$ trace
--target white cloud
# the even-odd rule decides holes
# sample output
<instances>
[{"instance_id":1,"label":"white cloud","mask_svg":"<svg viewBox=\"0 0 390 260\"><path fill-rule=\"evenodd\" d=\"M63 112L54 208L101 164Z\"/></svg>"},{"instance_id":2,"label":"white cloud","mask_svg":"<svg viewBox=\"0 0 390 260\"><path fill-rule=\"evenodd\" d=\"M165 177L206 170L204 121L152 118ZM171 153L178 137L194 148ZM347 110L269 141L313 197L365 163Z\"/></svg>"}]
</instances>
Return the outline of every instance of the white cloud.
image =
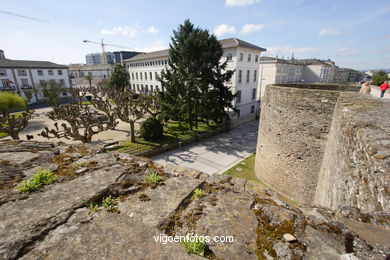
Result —
<instances>
[{"instance_id":1,"label":"white cloud","mask_svg":"<svg viewBox=\"0 0 390 260\"><path fill-rule=\"evenodd\" d=\"M351 39L349 40L337 42L334 44L338 45L342 45L351 44L356 42L356 39Z\"/></svg>"},{"instance_id":2,"label":"white cloud","mask_svg":"<svg viewBox=\"0 0 390 260\"><path fill-rule=\"evenodd\" d=\"M385 47L376 49L370 51L371 54L375 54L388 53L390 52L390 47L388 46Z\"/></svg>"},{"instance_id":3,"label":"white cloud","mask_svg":"<svg viewBox=\"0 0 390 260\"><path fill-rule=\"evenodd\" d=\"M262 30L264 28L264 24L246 24L241 28L240 33L241 34L248 34L256 32Z\"/></svg>"},{"instance_id":4,"label":"white cloud","mask_svg":"<svg viewBox=\"0 0 390 260\"><path fill-rule=\"evenodd\" d=\"M147 32L151 34L157 34L159 32L158 29L157 29L153 26L151 26L147 28Z\"/></svg>"},{"instance_id":5,"label":"white cloud","mask_svg":"<svg viewBox=\"0 0 390 260\"><path fill-rule=\"evenodd\" d=\"M238 6L242 6L251 5L259 2L262 0L225 0L225 6L230 7Z\"/></svg>"},{"instance_id":6,"label":"white cloud","mask_svg":"<svg viewBox=\"0 0 390 260\"><path fill-rule=\"evenodd\" d=\"M285 46L272 46L267 48L267 53L266 51L265 55L283 55L288 56L292 55L292 53L296 54L300 54L313 52L317 50L316 48L310 47L295 47L287 45L283 45Z\"/></svg>"},{"instance_id":7,"label":"white cloud","mask_svg":"<svg viewBox=\"0 0 390 260\"><path fill-rule=\"evenodd\" d=\"M215 27L213 33L217 36L221 36L225 34L236 34L236 28L233 26L229 26L225 24L222 24Z\"/></svg>"},{"instance_id":8,"label":"white cloud","mask_svg":"<svg viewBox=\"0 0 390 260\"><path fill-rule=\"evenodd\" d=\"M151 45L147 47L137 47L131 48L135 51L144 52L150 52L157 51L165 49L169 48L168 47L163 41L159 40L160 41L157 41Z\"/></svg>"},{"instance_id":9,"label":"white cloud","mask_svg":"<svg viewBox=\"0 0 390 260\"><path fill-rule=\"evenodd\" d=\"M106 35L121 35L126 36L130 38L133 38L137 36L139 32L139 30L133 27L113 27L112 30L107 29L103 29L101 32L101 34Z\"/></svg>"},{"instance_id":10,"label":"white cloud","mask_svg":"<svg viewBox=\"0 0 390 260\"><path fill-rule=\"evenodd\" d=\"M358 51L350 48L339 48L337 51L338 54L342 56L350 56L358 53Z\"/></svg>"},{"instance_id":11,"label":"white cloud","mask_svg":"<svg viewBox=\"0 0 390 260\"><path fill-rule=\"evenodd\" d=\"M322 29L321 29L318 34L318 36L336 35L338 35L342 33L340 32L335 30L329 29L324 29L326 28Z\"/></svg>"}]
</instances>

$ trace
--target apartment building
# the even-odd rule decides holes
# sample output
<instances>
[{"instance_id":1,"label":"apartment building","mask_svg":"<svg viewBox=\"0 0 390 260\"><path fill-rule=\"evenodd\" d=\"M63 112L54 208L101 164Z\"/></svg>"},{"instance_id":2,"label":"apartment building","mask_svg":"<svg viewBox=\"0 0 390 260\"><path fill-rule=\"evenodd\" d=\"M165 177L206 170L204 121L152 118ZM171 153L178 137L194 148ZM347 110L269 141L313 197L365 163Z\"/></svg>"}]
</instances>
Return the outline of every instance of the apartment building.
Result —
<instances>
[{"instance_id":1,"label":"apartment building","mask_svg":"<svg viewBox=\"0 0 390 260\"><path fill-rule=\"evenodd\" d=\"M335 79L336 67L334 62L330 60L308 59L299 59L301 60L296 60L304 65L305 65L303 71L303 79L305 83L322 82L334 82Z\"/></svg>"},{"instance_id":2,"label":"apartment building","mask_svg":"<svg viewBox=\"0 0 390 260\"><path fill-rule=\"evenodd\" d=\"M30 95L32 97L29 103L35 103L44 99L43 94L43 86L47 84L49 81L53 81L65 88L70 88L70 84L68 71L68 67L50 62L46 61L11 60L3 58L5 59L0 59L0 91L11 91L19 94L27 100ZM61 97L69 96L65 90L60 96Z\"/></svg>"},{"instance_id":3,"label":"apartment building","mask_svg":"<svg viewBox=\"0 0 390 260\"><path fill-rule=\"evenodd\" d=\"M85 56L87 65L98 65L103 63L103 58L101 53L90 53ZM115 62L115 57L114 53L108 52L106 52L107 64L114 64Z\"/></svg>"},{"instance_id":4,"label":"apartment building","mask_svg":"<svg viewBox=\"0 0 390 260\"><path fill-rule=\"evenodd\" d=\"M272 57L265 56L260 58L260 67L259 69L260 73L259 82L260 80L258 98L261 99L264 95L265 91L265 87L270 84L285 83L297 83L302 82L303 72L303 64L294 59L289 60Z\"/></svg>"},{"instance_id":5,"label":"apartment building","mask_svg":"<svg viewBox=\"0 0 390 260\"><path fill-rule=\"evenodd\" d=\"M233 37L228 39L220 40L224 53L221 62L228 61L226 70L234 71L232 78L226 85L230 87L233 93L237 93L237 97L233 105L238 109L240 116L253 114L259 110L258 89L259 91L259 65L261 52L267 51L266 49ZM128 70L130 74L130 88L135 91L141 93L152 94L157 91L164 91L161 87L159 80L162 70L168 70L168 63L169 49L137 55L124 61L125 66Z\"/></svg>"}]
</instances>

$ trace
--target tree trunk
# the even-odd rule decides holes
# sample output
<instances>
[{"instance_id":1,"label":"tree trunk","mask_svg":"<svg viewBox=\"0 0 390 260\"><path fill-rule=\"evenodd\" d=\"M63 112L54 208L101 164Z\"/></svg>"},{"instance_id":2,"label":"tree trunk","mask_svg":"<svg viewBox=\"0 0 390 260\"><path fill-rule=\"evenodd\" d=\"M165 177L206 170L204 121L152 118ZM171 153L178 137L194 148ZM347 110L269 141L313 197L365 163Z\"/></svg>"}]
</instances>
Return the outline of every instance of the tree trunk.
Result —
<instances>
[{"instance_id":1,"label":"tree trunk","mask_svg":"<svg viewBox=\"0 0 390 260\"><path fill-rule=\"evenodd\" d=\"M135 126L134 122L130 122L130 127L131 143L134 143L135 141L135 132L134 127L135 129L134 124Z\"/></svg>"},{"instance_id":2,"label":"tree trunk","mask_svg":"<svg viewBox=\"0 0 390 260\"><path fill-rule=\"evenodd\" d=\"M13 140L20 140L18 132L14 131L10 131L9 135L10 135Z\"/></svg>"}]
</instances>

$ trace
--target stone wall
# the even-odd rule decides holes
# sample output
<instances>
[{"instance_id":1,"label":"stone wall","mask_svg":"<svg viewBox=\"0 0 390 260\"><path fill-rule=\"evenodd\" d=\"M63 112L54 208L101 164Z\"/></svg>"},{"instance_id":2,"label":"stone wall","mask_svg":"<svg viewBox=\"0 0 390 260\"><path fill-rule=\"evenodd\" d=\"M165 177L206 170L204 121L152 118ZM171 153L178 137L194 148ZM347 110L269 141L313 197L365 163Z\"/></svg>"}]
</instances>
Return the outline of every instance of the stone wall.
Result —
<instances>
[{"instance_id":1,"label":"stone wall","mask_svg":"<svg viewBox=\"0 0 390 260\"><path fill-rule=\"evenodd\" d=\"M316 189L318 172L319 172L325 147L327 135L329 131L335 106L339 93L337 88L329 87L325 90L319 91L315 89L318 85L313 85L309 87L294 85L294 87L276 86L267 86L265 96L262 103L257 153L256 164L256 174L264 182L279 192L301 203L311 203Z\"/></svg>"},{"instance_id":2,"label":"stone wall","mask_svg":"<svg viewBox=\"0 0 390 260\"><path fill-rule=\"evenodd\" d=\"M390 211L390 195L389 188L390 176L390 102L358 93L351 92L359 90L355 86L321 85L284 85L282 86L267 86L266 93L262 106L256 163L256 173L259 178L274 189L296 201L305 204L313 204L334 209L344 206L356 207L364 211Z\"/></svg>"},{"instance_id":3,"label":"stone wall","mask_svg":"<svg viewBox=\"0 0 390 260\"><path fill-rule=\"evenodd\" d=\"M335 111L322 165L320 172L314 203L318 205L334 209L340 206L350 206L359 208L363 211L369 212L376 211L390 211L390 192L389 188L390 178L390 102L380 99L361 94L341 93Z\"/></svg>"}]
</instances>

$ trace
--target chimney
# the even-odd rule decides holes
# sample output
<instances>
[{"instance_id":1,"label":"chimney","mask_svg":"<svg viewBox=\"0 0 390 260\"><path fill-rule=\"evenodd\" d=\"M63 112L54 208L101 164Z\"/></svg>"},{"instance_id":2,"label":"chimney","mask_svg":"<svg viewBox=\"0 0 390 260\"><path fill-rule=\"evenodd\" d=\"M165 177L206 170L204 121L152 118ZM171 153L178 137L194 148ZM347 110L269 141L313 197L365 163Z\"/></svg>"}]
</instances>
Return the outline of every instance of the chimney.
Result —
<instances>
[{"instance_id":1,"label":"chimney","mask_svg":"<svg viewBox=\"0 0 390 260\"><path fill-rule=\"evenodd\" d=\"M0 49L0 60L5 60L4 51Z\"/></svg>"}]
</instances>

